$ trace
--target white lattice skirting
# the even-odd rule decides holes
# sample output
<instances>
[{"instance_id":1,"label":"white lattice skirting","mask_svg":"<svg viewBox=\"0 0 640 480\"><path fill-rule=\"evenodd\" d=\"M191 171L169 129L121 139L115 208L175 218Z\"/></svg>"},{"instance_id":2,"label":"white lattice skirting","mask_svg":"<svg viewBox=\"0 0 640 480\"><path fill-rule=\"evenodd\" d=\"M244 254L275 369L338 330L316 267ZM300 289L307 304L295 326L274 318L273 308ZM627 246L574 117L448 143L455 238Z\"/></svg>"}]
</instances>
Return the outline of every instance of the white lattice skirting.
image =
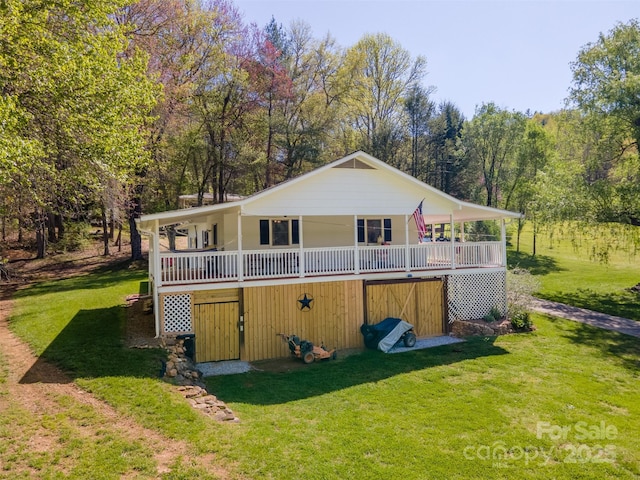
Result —
<instances>
[{"instance_id":1,"label":"white lattice skirting","mask_svg":"<svg viewBox=\"0 0 640 480\"><path fill-rule=\"evenodd\" d=\"M163 296L163 307L164 329L164 333L179 332L188 332L192 331L191 320L191 294L177 294L175 295L167 295Z\"/></svg>"},{"instance_id":2,"label":"white lattice skirting","mask_svg":"<svg viewBox=\"0 0 640 480\"><path fill-rule=\"evenodd\" d=\"M493 307L498 308L502 314L506 315L506 271L500 272L486 272L474 274L453 274L448 277L447 285L448 321L479 319L488 314Z\"/></svg>"}]
</instances>

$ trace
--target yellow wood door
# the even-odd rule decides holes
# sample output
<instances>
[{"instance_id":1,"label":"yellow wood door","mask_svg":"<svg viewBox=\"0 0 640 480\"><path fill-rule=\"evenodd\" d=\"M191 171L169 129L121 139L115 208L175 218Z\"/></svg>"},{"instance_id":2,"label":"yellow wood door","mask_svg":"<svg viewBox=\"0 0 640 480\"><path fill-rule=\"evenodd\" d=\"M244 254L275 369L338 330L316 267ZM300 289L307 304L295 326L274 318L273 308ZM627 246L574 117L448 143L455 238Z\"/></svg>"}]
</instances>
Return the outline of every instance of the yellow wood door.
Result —
<instances>
[{"instance_id":1,"label":"yellow wood door","mask_svg":"<svg viewBox=\"0 0 640 480\"><path fill-rule=\"evenodd\" d=\"M368 324L375 324L389 317L399 318L413 325L416 335L420 337L440 335L444 333L444 297L443 282L439 279L426 281L410 281L392 282L388 281L374 282L366 282L366 316Z\"/></svg>"},{"instance_id":2,"label":"yellow wood door","mask_svg":"<svg viewBox=\"0 0 640 480\"><path fill-rule=\"evenodd\" d=\"M218 361L240 359L239 304L240 303L232 301L194 305L195 357L196 362Z\"/></svg>"}]
</instances>

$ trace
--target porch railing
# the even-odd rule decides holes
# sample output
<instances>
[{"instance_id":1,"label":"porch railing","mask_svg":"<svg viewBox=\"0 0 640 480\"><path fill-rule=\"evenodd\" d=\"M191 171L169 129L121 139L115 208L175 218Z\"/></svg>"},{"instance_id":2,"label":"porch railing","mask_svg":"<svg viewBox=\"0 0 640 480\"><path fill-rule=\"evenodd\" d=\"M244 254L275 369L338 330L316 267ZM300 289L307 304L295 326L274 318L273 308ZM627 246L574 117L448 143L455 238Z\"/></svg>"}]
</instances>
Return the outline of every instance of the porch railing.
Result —
<instances>
[{"instance_id":1,"label":"porch railing","mask_svg":"<svg viewBox=\"0 0 640 480\"><path fill-rule=\"evenodd\" d=\"M449 242L435 242L417 245L394 245L355 247L306 248L302 250L302 263L299 249L256 250L241 252L242 279L238 271L238 251L164 252L160 253L160 272L161 284L167 285L281 278L323 276L384 272L420 272L439 269L483 267L494 267L504 265L503 251L501 242L456 243L452 246Z\"/></svg>"}]
</instances>

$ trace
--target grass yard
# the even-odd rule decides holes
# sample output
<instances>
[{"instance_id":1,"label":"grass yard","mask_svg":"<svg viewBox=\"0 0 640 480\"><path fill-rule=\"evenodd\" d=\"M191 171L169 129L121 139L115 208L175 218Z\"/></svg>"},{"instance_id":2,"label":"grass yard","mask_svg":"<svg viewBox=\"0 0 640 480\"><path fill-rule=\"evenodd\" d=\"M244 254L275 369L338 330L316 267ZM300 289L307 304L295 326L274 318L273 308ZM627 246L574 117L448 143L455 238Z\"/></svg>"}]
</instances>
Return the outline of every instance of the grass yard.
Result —
<instances>
[{"instance_id":1,"label":"grass yard","mask_svg":"<svg viewBox=\"0 0 640 480\"><path fill-rule=\"evenodd\" d=\"M45 283L17 292L11 328L30 343L41 358L53 361L67 370L77 384L109 402L121 415L186 446L191 456L177 455L173 471L160 478L216 478L211 462L227 470L232 478L287 478L322 479L345 478L555 478L570 479L637 478L640 474L640 340L570 322L533 316L538 330L532 333L471 340L465 343L394 355L369 351L287 373L259 372L207 379L208 387L234 410L241 424L219 424L193 410L169 386L158 379L160 350L126 350L121 341L124 317L123 296L138 291L145 272L122 269L105 270L71 279ZM92 478L156 478L152 453L157 446L143 438L133 442L112 431L100 411L84 411L70 398L53 398L59 405L59 414L41 417L25 415L20 404L0 405L0 478L86 478L89 470ZM7 397L6 364L0 354L0 402ZM45 454L31 440L33 432L54 440Z\"/></svg>"},{"instance_id":2,"label":"grass yard","mask_svg":"<svg viewBox=\"0 0 640 480\"><path fill-rule=\"evenodd\" d=\"M640 252L636 237L640 237L640 228L636 227L607 226L593 227L586 231L581 231L579 227L568 224L559 226L538 236L536 257L531 256L533 238L530 228L526 227L521 239L520 254L511 249L508 252L509 267L518 266L529 269L540 281L541 287L537 295L543 298L597 311L640 321L640 294L628 290L640 282ZM607 250L605 246L610 244L611 248Z\"/></svg>"}]
</instances>

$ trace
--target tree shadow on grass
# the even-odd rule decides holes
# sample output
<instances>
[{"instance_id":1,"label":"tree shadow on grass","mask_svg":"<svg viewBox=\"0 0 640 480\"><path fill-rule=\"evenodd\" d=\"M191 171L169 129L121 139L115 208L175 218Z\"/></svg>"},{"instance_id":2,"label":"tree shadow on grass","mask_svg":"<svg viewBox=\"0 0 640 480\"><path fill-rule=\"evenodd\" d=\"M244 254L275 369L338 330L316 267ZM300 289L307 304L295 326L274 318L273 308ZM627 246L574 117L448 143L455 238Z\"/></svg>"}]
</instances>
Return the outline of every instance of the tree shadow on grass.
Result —
<instances>
[{"instance_id":1,"label":"tree shadow on grass","mask_svg":"<svg viewBox=\"0 0 640 480\"><path fill-rule=\"evenodd\" d=\"M253 371L245 374L214 377L205 379L209 389L228 402L237 402L258 405L274 405L325 394L362 384L374 383L401 374L428 368L452 364L462 361L481 357L508 354L509 352L494 344L495 337L469 338L466 342L391 355L376 351L369 350L334 361L322 361L291 372L283 373L257 372Z\"/></svg>"},{"instance_id":2,"label":"tree shadow on grass","mask_svg":"<svg viewBox=\"0 0 640 480\"><path fill-rule=\"evenodd\" d=\"M633 320L640 321L640 298L638 294L630 291L621 291L613 293L602 293L596 292L590 289L580 289L570 292L558 292L545 295L545 299L595 311Z\"/></svg>"},{"instance_id":3,"label":"tree shadow on grass","mask_svg":"<svg viewBox=\"0 0 640 480\"><path fill-rule=\"evenodd\" d=\"M60 368L70 380L77 378L90 378L114 376L121 376L145 378L160 376L162 360L166 358L166 351L159 349L134 349L126 348L123 342L124 322L125 314L123 305L109 308L79 311L48 346L35 363L23 377L20 383L49 382L59 383L60 378L46 374L51 371L49 364L53 364Z\"/></svg>"},{"instance_id":4,"label":"tree shadow on grass","mask_svg":"<svg viewBox=\"0 0 640 480\"><path fill-rule=\"evenodd\" d=\"M142 281L147 273L137 268L130 268L131 261L125 261L104 266L84 275L79 275L63 279L43 282L32 285L28 288L23 290L17 290L12 297L19 298L44 295L52 293L82 290L101 289L120 284L121 282L139 279Z\"/></svg>"},{"instance_id":5,"label":"tree shadow on grass","mask_svg":"<svg viewBox=\"0 0 640 480\"><path fill-rule=\"evenodd\" d=\"M527 269L534 275L545 275L552 272L562 271L563 270L552 257L544 255L535 255L535 256L521 252L509 251L507 253L507 258L508 268L513 268L517 267Z\"/></svg>"},{"instance_id":6,"label":"tree shadow on grass","mask_svg":"<svg viewBox=\"0 0 640 480\"><path fill-rule=\"evenodd\" d=\"M566 330L565 338L577 344L585 345L597 348L604 354L613 356L626 368L636 373L640 367L640 339L636 337L620 333L591 326L583 323L571 322L571 328Z\"/></svg>"}]
</instances>

